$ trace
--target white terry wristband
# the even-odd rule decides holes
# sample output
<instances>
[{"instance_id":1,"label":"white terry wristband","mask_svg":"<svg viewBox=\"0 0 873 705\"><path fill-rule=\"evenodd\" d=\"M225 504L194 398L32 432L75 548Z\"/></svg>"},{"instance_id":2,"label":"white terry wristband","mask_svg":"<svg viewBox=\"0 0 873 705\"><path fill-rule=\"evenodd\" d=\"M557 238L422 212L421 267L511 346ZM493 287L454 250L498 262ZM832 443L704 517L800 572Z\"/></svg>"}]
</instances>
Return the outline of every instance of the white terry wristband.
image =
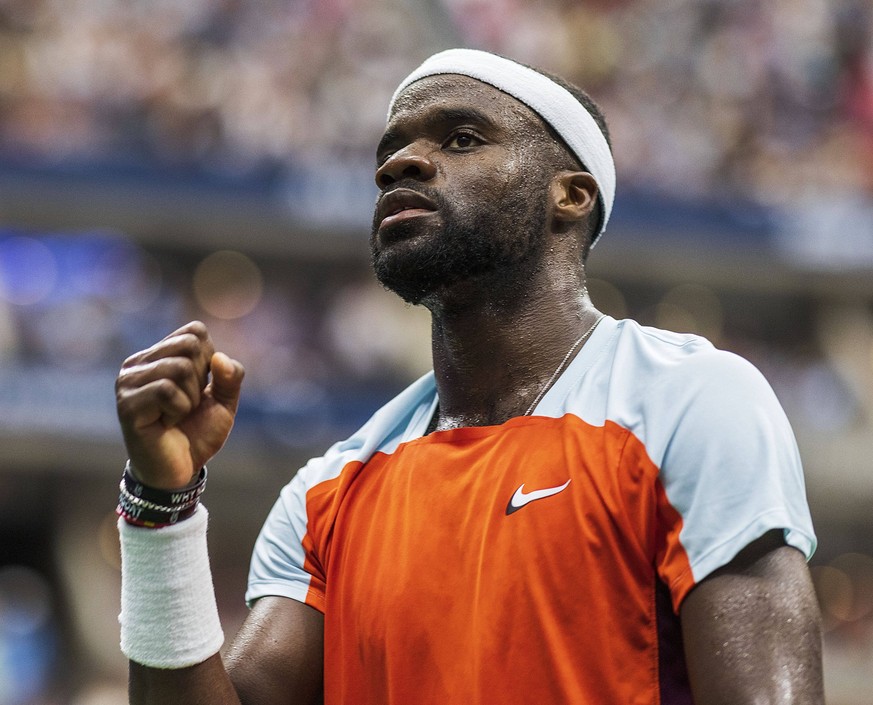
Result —
<instances>
[{"instance_id":1,"label":"white terry wristband","mask_svg":"<svg viewBox=\"0 0 873 705\"><path fill-rule=\"evenodd\" d=\"M224 640L215 599L207 549L206 533L208 520L206 508L200 504L193 516L172 526L156 529L133 526L121 518L118 523L121 542L122 570L121 612L119 616L121 627L121 650L132 661L155 668L178 669L201 663L220 650Z\"/></svg>"}]
</instances>

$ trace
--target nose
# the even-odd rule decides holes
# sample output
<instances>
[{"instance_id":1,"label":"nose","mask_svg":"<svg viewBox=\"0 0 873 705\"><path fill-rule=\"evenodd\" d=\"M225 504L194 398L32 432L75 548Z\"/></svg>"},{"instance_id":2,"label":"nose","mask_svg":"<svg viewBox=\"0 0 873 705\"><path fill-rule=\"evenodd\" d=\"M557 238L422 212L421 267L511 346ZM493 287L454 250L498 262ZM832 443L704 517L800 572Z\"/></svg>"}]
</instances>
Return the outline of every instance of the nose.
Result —
<instances>
[{"instance_id":1,"label":"nose","mask_svg":"<svg viewBox=\"0 0 873 705\"><path fill-rule=\"evenodd\" d=\"M376 184L383 189L392 184L405 178L409 178L421 181L426 181L434 177L437 173L436 166L428 157L414 150L413 145L409 145L393 154L377 169L375 176Z\"/></svg>"}]
</instances>

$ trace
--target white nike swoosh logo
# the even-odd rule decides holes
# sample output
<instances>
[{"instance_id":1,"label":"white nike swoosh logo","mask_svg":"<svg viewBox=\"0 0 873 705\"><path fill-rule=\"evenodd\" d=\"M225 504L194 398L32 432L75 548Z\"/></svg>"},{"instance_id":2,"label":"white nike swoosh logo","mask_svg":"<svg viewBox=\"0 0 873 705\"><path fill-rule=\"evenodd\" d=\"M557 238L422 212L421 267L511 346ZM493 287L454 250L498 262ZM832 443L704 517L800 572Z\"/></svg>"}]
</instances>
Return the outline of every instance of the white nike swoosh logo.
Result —
<instances>
[{"instance_id":1,"label":"white nike swoosh logo","mask_svg":"<svg viewBox=\"0 0 873 705\"><path fill-rule=\"evenodd\" d=\"M509 502L506 509L507 516L531 502L561 493L569 485L571 480L569 478L567 482L560 486L535 490L525 493L523 484L516 490Z\"/></svg>"}]
</instances>

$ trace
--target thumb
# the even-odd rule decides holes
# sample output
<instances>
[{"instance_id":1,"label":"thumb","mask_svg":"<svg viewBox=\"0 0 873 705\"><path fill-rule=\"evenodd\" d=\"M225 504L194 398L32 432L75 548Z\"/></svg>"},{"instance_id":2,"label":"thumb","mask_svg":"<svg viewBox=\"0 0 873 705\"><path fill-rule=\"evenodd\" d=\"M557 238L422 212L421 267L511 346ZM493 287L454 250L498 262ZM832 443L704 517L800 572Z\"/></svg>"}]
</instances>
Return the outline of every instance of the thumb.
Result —
<instances>
[{"instance_id":1,"label":"thumb","mask_svg":"<svg viewBox=\"0 0 873 705\"><path fill-rule=\"evenodd\" d=\"M242 364L223 353L217 352L212 355L210 363L212 378L210 385L211 394L214 400L234 413L238 405L242 383L245 372Z\"/></svg>"}]
</instances>

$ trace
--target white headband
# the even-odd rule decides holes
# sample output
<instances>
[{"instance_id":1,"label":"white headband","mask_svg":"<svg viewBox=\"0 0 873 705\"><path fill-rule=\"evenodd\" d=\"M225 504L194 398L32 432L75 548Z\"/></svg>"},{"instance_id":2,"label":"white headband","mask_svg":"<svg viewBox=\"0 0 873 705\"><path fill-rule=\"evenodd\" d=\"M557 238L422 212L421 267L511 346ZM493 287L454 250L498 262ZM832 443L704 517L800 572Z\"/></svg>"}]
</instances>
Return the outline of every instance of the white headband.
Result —
<instances>
[{"instance_id":1,"label":"white headband","mask_svg":"<svg viewBox=\"0 0 873 705\"><path fill-rule=\"evenodd\" d=\"M614 199L616 180L614 161L608 143L594 119L582 104L567 90L539 72L510 60L484 51L468 49L451 49L433 55L402 81L391 99L389 115L400 93L412 83L428 76L447 74L459 74L484 82L515 98L533 110L556 131L597 182L600 192L603 215L599 232L595 234L592 243L603 233L610 216Z\"/></svg>"}]
</instances>

